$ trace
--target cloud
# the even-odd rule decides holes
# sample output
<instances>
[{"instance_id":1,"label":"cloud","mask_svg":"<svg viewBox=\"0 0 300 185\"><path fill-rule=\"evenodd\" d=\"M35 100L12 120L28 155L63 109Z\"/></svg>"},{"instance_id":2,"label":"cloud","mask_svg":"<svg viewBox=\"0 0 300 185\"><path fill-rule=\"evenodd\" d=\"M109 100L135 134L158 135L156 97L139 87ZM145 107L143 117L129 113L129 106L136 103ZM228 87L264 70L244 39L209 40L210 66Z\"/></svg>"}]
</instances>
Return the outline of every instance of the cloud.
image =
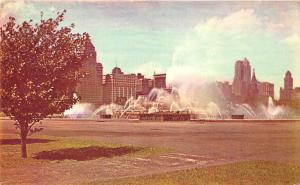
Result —
<instances>
[{"instance_id":1,"label":"cloud","mask_svg":"<svg viewBox=\"0 0 300 185\"><path fill-rule=\"evenodd\" d=\"M23 0L4 0L0 2L0 25L3 25L7 20L9 16L13 16L14 17L18 20L22 20L22 21L26 20L30 20L29 19L40 15L40 11L37 10L33 3L28 3L27 1Z\"/></svg>"},{"instance_id":2,"label":"cloud","mask_svg":"<svg viewBox=\"0 0 300 185\"><path fill-rule=\"evenodd\" d=\"M215 17L208 19L206 22L196 25L195 30L200 33L205 32L225 32L223 31L230 32L234 32L235 34L239 34L248 33L250 29L252 31L253 31L257 30L255 28L263 26L261 21L255 14L253 9L243 9L241 10L233 13L223 18Z\"/></svg>"},{"instance_id":3,"label":"cloud","mask_svg":"<svg viewBox=\"0 0 300 185\"><path fill-rule=\"evenodd\" d=\"M16 21L20 23L20 22L27 21L31 19L35 20L33 21L38 21L40 17L41 13L42 10L43 12L43 17L45 18L52 17L56 16L57 11L61 11L63 10L58 10L55 6L51 5L51 6L40 7L36 5L36 2L40 2L41 1L20 0L0 0L0 26L2 25L8 20L9 16L12 16L16 18Z\"/></svg>"},{"instance_id":4,"label":"cloud","mask_svg":"<svg viewBox=\"0 0 300 185\"><path fill-rule=\"evenodd\" d=\"M184 67L187 66L193 66L204 79L215 79L232 81L234 73L234 62L239 59L246 57L250 60L252 67L256 68L258 78L262 81L269 81L275 83L276 94L280 84L282 86L282 75L286 70L295 68L293 66L299 66L299 37L298 27L294 25L290 19L296 19L295 16L286 21L282 19L272 19L272 21L266 17L259 16L254 9L242 9L222 17L212 17L198 23L191 30L187 32L185 37L176 48L173 54L172 65Z\"/></svg>"},{"instance_id":5,"label":"cloud","mask_svg":"<svg viewBox=\"0 0 300 185\"><path fill-rule=\"evenodd\" d=\"M156 73L162 73L164 72L161 66L160 67L157 63L153 62L146 62L148 63L143 63L143 64L138 66L135 70L135 73L141 73L147 77L149 78L151 77L152 79L153 74Z\"/></svg>"}]
</instances>

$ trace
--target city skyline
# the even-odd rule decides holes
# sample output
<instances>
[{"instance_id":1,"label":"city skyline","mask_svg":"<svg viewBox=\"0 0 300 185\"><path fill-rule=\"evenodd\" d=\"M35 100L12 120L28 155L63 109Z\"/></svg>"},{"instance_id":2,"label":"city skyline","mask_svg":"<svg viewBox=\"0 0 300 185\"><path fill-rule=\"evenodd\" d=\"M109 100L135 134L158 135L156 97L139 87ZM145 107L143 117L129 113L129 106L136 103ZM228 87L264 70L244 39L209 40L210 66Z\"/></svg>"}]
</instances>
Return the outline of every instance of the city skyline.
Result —
<instances>
[{"instance_id":1,"label":"city skyline","mask_svg":"<svg viewBox=\"0 0 300 185\"><path fill-rule=\"evenodd\" d=\"M140 97L145 97L150 96L151 92L161 89L167 93L178 93L178 89L180 89L182 94L185 90L197 92L197 90L205 88L211 89L212 87L207 86L198 82L191 82L197 87L192 89L185 85L190 83L191 80L184 79L181 84L167 84L166 80L167 74L161 74L153 73L153 79L146 78L143 73L124 73L120 67L116 66L111 70L111 73L104 74L103 71L104 66L96 61L97 55L96 49L91 41L89 41L86 46L86 52L89 57L84 63L82 70L90 75L83 78L78 85L76 93L81 98L80 103L92 103L97 106L105 104L109 105L113 103L123 105L132 98L137 99ZM226 102L237 103L248 103L254 105L258 103L268 104L271 96L272 101L276 99L279 104L288 104L295 100L297 101L299 96L299 87L294 88L292 74L289 70L285 73L284 82L284 87L280 87L280 98L275 97L275 91L273 82L263 81L257 79L254 68L249 60L246 58L236 60L235 65L233 81L229 81L219 80L214 83L219 90L217 90ZM215 97L214 101L221 97ZM171 89L175 88L175 92Z\"/></svg>"},{"instance_id":2,"label":"city skyline","mask_svg":"<svg viewBox=\"0 0 300 185\"><path fill-rule=\"evenodd\" d=\"M214 81L222 79L232 82L233 78L234 61L247 57L256 70L256 74L259 80L269 81L275 84L275 97L279 97L279 88L283 86L282 78L287 70L291 71L296 77L300 69L300 63L297 51L300 47L300 21L299 2L225 2L186 2L96 2L77 1L71 2L45 1L41 2L35 1L3 1L1 7L6 11L1 11L1 25L9 15L14 16L20 21L39 18L40 11L44 11L45 16L54 16L56 11L67 9L66 24L75 23L77 32L89 32L98 54L97 61L102 63L104 67L104 73L108 73L117 64L127 73L134 73L141 72L150 78L154 71L168 73L168 82L179 80L177 76L184 78L190 77ZM300 78L295 78L294 82L295 86L299 86Z\"/></svg>"}]
</instances>

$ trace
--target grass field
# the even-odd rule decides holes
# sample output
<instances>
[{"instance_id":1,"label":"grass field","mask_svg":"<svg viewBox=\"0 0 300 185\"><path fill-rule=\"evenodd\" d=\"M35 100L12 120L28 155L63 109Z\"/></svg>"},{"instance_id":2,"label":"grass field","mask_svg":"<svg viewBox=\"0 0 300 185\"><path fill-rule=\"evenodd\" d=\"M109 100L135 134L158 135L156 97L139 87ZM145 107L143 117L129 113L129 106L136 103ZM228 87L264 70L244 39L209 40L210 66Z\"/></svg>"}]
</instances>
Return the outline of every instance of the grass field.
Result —
<instances>
[{"instance_id":1,"label":"grass field","mask_svg":"<svg viewBox=\"0 0 300 185\"><path fill-rule=\"evenodd\" d=\"M90 185L150 185L281 185L285 184L296 185L300 184L300 164L290 163L269 162L265 161L250 161L246 162L243 162L212 167L206 168L194 169L182 171L171 172L162 174L140 177L136 177L116 180L104 182L97 182L87 183Z\"/></svg>"},{"instance_id":2,"label":"grass field","mask_svg":"<svg viewBox=\"0 0 300 185\"><path fill-rule=\"evenodd\" d=\"M9 168L17 168L22 167L28 165L41 164L45 164L53 162L67 162L71 160L83 161L95 159L103 157L115 157L119 156L128 157L142 157L156 155L164 153L168 151L168 149L159 148L143 147L139 147L127 145L127 146L111 143L107 143L81 138L73 138L42 136L35 136L29 137L27 147L28 155L28 159L22 159L20 150L21 150L18 137L15 135L2 135L0 141L0 159L1 157L0 166L1 170Z\"/></svg>"}]
</instances>

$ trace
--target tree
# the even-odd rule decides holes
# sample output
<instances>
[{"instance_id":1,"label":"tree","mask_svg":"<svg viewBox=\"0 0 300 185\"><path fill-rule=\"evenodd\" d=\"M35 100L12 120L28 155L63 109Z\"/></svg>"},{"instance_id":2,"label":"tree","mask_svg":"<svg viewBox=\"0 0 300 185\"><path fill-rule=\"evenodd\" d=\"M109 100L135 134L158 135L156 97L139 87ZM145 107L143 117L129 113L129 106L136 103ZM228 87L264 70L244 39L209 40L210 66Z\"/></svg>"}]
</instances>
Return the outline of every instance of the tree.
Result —
<instances>
[{"instance_id":1,"label":"tree","mask_svg":"<svg viewBox=\"0 0 300 185\"><path fill-rule=\"evenodd\" d=\"M2 111L12 119L16 121L16 128L20 130L22 158L27 158L26 140L29 133L35 131L33 126L47 116L54 114L58 114L72 107L78 100L77 96L74 96L77 84L83 75L80 71L84 58L88 56L85 50L86 43L90 41L88 33L78 34L71 33L74 27L74 23L69 26L59 26L64 19L65 9L62 13L58 12L55 19L50 18L46 20L41 15L41 20L34 24L32 20L23 22L22 24L17 24L14 17L10 17L6 24L0 27L0 72L1 86L0 91Z\"/></svg>"}]
</instances>

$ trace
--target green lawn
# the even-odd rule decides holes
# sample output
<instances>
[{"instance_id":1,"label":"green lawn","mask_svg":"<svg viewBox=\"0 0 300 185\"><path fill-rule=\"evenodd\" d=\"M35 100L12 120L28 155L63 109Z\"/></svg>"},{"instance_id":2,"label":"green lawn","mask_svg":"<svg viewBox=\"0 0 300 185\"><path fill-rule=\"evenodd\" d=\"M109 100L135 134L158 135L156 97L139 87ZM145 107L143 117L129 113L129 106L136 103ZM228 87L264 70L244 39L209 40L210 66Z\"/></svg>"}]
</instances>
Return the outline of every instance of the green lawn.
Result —
<instances>
[{"instance_id":1,"label":"green lawn","mask_svg":"<svg viewBox=\"0 0 300 185\"><path fill-rule=\"evenodd\" d=\"M71 158L68 160L68 157L72 156L72 152L81 153L81 157L87 154L87 158L84 160L89 160L104 157L143 157L153 155L157 155L168 152L170 150L161 148L140 147L127 145L127 146L111 143L106 143L88 139L82 138L70 138L60 137L40 136L42 135L28 137L31 143L27 144L28 158L26 159L21 159L20 146L16 140L18 139L17 135L2 135L0 138L0 170L4 170L8 168L16 168L28 165L41 164L45 164L53 162L68 162L73 159ZM62 156L67 158L66 160L45 159L45 153L48 153L48 156L59 155L58 158ZM93 156L88 157L88 154L95 153L99 152L99 155ZM38 154L42 154L39 160L34 158Z\"/></svg>"},{"instance_id":2,"label":"green lawn","mask_svg":"<svg viewBox=\"0 0 300 185\"><path fill-rule=\"evenodd\" d=\"M265 161L251 161L247 162L243 162L212 167L180 171L166 173L155 175L122 179L104 182L94 182L88 184L107 185L259 185L276 185L287 184L296 185L300 184L300 164L290 163L269 162Z\"/></svg>"}]
</instances>

